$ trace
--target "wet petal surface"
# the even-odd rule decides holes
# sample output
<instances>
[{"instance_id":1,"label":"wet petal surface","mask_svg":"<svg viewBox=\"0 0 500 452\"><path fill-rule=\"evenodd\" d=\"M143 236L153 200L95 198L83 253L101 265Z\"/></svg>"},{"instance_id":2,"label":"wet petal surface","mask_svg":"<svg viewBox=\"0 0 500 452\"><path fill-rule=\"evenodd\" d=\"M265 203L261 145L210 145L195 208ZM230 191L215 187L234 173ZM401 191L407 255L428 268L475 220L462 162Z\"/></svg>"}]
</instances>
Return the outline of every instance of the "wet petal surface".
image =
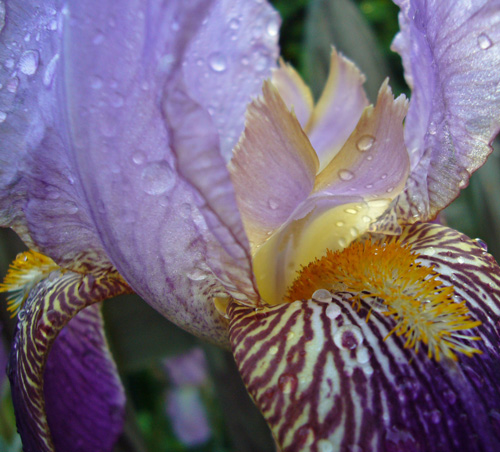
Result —
<instances>
[{"instance_id":1,"label":"wet petal surface","mask_svg":"<svg viewBox=\"0 0 500 452\"><path fill-rule=\"evenodd\" d=\"M93 308L78 315L74 321L69 321L86 306L130 290L116 272L96 276L56 271L34 288L18 315L18 325L9 363L9 373L18 429L26 452L54 452L54 447L63 446L63 450L111 450L114 440L121 430L123 416L124 396L102 332L100 313ZM48 359L52 345L56 353ZM54 427L53 438L49 427ZM49 384L44 388L45 377ZM46 402L51 406L45 409ZM88 409L81 413L84 406ZM63 330L61 337L56 337ZM86 420L81 419L82 413Z\"/></svg>"},{"instance_id":2,"label":"wet petal surface","mask_svg":"<svg viewBox=\"0 0 500 452\"><path fill-rule=\"evenodd\" d=\"M310 300L303 300L259 310L230 305L231 339L234 355L247 388L263 413L283 451L324 451L347 450L380 451L452 451L457 449L469 451L496 451L500 446L499 413L500 393L497 383L500 374L498 321L500 317L499 267L480 245L461 234L439 225L419 224L404 230L402 240L422 256L418 259L425 265L434 265L445 285L453 283L458 297L465 299L472 316L483 323L472 331L482 339L473 343L483 354L460 355L458 361L429 359L425 351L405 348L405 338L396 334L389 335L395 322L370 300L362 299L360 310L352 306L352 292L332 293L317 291Z\"/></svg>"}]
</instances>

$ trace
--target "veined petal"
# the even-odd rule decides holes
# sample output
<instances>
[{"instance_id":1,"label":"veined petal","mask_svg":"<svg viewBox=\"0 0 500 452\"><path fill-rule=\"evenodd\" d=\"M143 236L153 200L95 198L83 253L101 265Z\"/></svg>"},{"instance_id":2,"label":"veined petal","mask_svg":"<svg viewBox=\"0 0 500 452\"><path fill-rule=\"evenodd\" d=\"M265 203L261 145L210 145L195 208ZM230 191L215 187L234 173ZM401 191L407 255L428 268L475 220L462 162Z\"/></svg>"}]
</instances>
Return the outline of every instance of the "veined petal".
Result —
<instances>
[{"instance_id":1,"label":"veined petal","mask_svg":"<svg viewBox=\"0 0 500 452\"><path fill-rule=\"evenodd\" d=\"M365 109L355 129L336 156L329 163L317 176L314 189L317 194L361 196L364 200L379 198L393 199L403 189L407 179L409 164L408 156L403 138L403 122L407 109L407 101L402 95L395 100L386 80L380 89L376 107L369 106Z\"/></svg>"},{"instance_id":2,"label":"veined petal","mask_svg":"<svg viewBox=\"0 0 500 452\"><path fill-rule=\"evenodd\" d=\"M157 310L183 328L216 342L227 342L226 325L217 313L210 299L223 293L255 303L258 299L251 267L249 246L238 211L230 178L220 146L219 126L223 120L234 131L234 116L239 118L243 129L244 106L261 86L252 87L237 78L239 67L230 65L254 50L249 39L239 39L232 55L223 45L231 29L229 22L230 13L240 9L246 13L239 16L241 31L247 33L253 23L271 17L269 7L222 1L170 2L154 1L146 8L137 2L122 3L87 1L68 5L66 17L68 21L66 78L74 155L100 236L108 253L119 271L141 296ZM200 66L192 55L209 47L227 60L205 60ZM220 83L233 86L236 92L240 81L244 86L236 99L219 93ZM206 75L215 80L214 85L202 80ZM212 100L220 103L212 116Z\"/></svg>"},{"instance_id":3,"label":"veined petal","mask_svg":"<svg viewBox=\"0 0 500 452\"><path fill-rule=\"evenodd\" d=\"M310 90L299 74L291 65L281 60L279 67L272 72L272 82L276 87L280 95L290 111L293 111L302 128L306 127L314 107L314 101Z\"/></svg>"},{"instance_id":4,"label":"veined petal","mask_svg":"<svg viewBox=\"0 0 500 452\"><path fill-rule=\"evenodd\" d=\"M55 450L71 452L73 450L94 452L101 451L111 451L118 437L122 431L125 414L125 393L120 381L114 361L109 351L104 333L104 326L99 305L94 305L86 308L76 315L60 333L50 351L43 376L45 404L47 420L54 443Z\"/></svg>"},{"instance_id":5,"label":"veined petal","mask_svg":"<svg viewBox=\"0 0 500 452\"><path fill-rule=\"evenodd\" d=\"M248 237L254 248L259 246L278 228L285 223L292 213L310 194L314 185L314 180L318 166L318 160L315 152L295 116L289 112L276 87L269 82L265 82L263 88L263 96L250 104L247 114L247 121L245 131L235 150L234 156L228 166L236 193L238 205Z\"/></svg>"},{"instance_id":6,"label":"veined petal","mask_svg":"<svg viewBox=\"0 0 500 452\"><path fill-rule=\"evenodd\" d=\"M490 144L500 128L499 78L500 60L500 5L498 1L479 0L474 2L466 1L442 2L431 0L396 1L401 6L400 19L401 30L394 42L394 47L402 56L407 80L412 88L411 106L406 120L405 137L411 160L411 175L406 189L395 204L400 219L407 222L424 221L434 218L438 212L449 204L467 184L471 173L481 166L491 151Z\"/></svg>"},{"instance_id":7,"label":"veined petal","mask_svg":"<svg viewBox=\"0 0 500 452\"><path fill-rule=\"evenodd\" d=\"M355 128L364 109L368 104L368 100L362 86L365 79L358 69L352 62L341 55L337 54L336 50L332 49L329 75L322 94L305 129L320 160L320 171L324 168L339 151Z\"/></svg>"},{"instance_id":8,"label":"veined petal","mask_svg":"<svg viewBox=\"0 0 500 452\"><path fill-rule=\"evenodd\" d=\"M77 313L89 305L130 290L119 275L112 271L95 275L84 275L71 272L55 271L33 288L18 316L19 320L9 364L9 372L18 428L26 452L53 452L58 446L65 450L72 450L80 442L85 450L111 450L114 440L120 431L123 418L124 397L102 333L102 323L99 312L94 309L80 313L67 327L60 338L56 337ZM80 410L87 405L87 416L83 421ZM51 405L46 411L44 394ZM54 356L47 359L54 343ZM76 436L68 437L68 430ZM60 380L71 379L64 384ZM53 439L50 430L54 426ZM49 384L44 388L45 379Z\"/></svg>"},{"instance_id":9,"label":"veined petal","mask_svg":"<svg viewBox=\"0 0 500 452\"><path fill-rule=\"evenodd\" d=\"M500 349L498 344L500 311L500 268L480 245L457 232L436 224L418 224L404 230L401 240L417 253L423 265L433 264L445 285L454 284L456 297L465 299L473 318L483 323L461 339L466 343L476 334L482 339L472 343L482 354L459 355L457 362L449 358L430 359L425 352L405 347L405 337L391 334L395 322L368 299L361 299L359 308L352 303L353 294L348 291L331 294L323 290L315 293L311 299L255 310L233 304L229 308L231 341L235 358L247 388L268 422L278 443L284 452L296 451L337 450L389 451L396 450L436 452L460 450L494 452L500 448L499 412L500 394L498 384Z\"/></svg>"},{"instance_id":10,"label":"veined petal","mask_svg":"<svg viewBox=\"0 0 500 452\"><path fill-rule=\"evenodd\" d=\"M61 265L80 271L99 262L105 267L110 265L92 221L77 171L68 153L71 144L67 134L68 122L63 109L64 97L62 41L63 37L61 2L56 0L44 2L25 0L13 0L3 6L0 40L0 86L0 132L2 139L0 154L0 225L12 227L29 246L51 256Z\"/></svg>"}]
</instances>

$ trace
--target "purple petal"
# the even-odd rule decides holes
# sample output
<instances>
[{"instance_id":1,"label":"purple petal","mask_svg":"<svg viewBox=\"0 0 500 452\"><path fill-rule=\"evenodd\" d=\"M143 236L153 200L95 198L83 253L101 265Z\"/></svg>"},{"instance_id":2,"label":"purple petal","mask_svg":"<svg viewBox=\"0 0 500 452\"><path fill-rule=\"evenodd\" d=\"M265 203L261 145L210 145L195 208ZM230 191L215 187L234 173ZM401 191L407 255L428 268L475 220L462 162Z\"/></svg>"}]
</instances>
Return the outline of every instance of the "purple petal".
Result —
<instances>
[{"instance_id":1,"label":"purple petal","mask_svg":"<svg viewBox=\"0 0 500 452\"><path fill-rule=\"evenodd\" d=\"M324 168L340 150L357 125L363 111L368 104L368 100L362 86L365 79L358 69L351 61L340 55L333 49L331 54L329 75L321 96L305 129L320 160L320 169Z\"/></svg>"},{"instance_id":2,"label":"purple petal","mask_svg":"<svg viewBox=\"0 0 500 452\"><path fill-rule=\"evenodd\" d=\"M63 450L96 450L97 441L104 440L97 450L111 450L112 443L121 429L123 413L123 395L102 336L102 326L99 311L91 310L80 316L71 324L56 345L54 358L47 362L47 404L52 404L45 413L44 390L44 369L48 354L58 334L76 314L88 305L130 290L117 273L103 274L96 276L79 274L71 272L53 272L49 277L41 282L31 291L23 309L18 314L19 321L9 364L9 373L18 429L23 442L24 450L28 452L54 452L54 445L64 445ZM91 401L90 412L82 414L82 408ZM49 426L55 428L53 442ZM61 386L61 379L73 379ZM97 394L88 393L92 385ZM66 436L68 429L74 437L70 438ZM104 398L101 391L108 391ZM57 400L63 393L65 398ZM68 354L77 359L72 361Z\"/></svg>"},{"instance_id":3,"label":"purple petal","mask_svg":"<svg viewBox=\"0 0 500 452\"><path fill-rule=\"evenodd\" d=\"M36 1L9 1L5 8L5 24L0 34L0 59L3 63L0 69L0 85L4 87L0 92L0 133L2 137L0 184L0 221L3 226L12 226L28 245L49 255L61 265L80 270L88 264L108 266L108 261L92 222L74 163L68 156L68 150L71 146L67 134L67 120L63 109L64 95L62 77L63 58L62 53L62 18L59 1L37 2Z\"/></svg>"},{"instance_id":4,"label":"purple petal","mask_svg":"<svg viewBox=\"0 0 500 452\"><path fill-rule=\"evenodd\" d=\"M293 111L303 130L306 126L314 107L314 102L312 94L309 87L305 83L297 71L290 65L281 60L279 68L275 69L272 74L272 82L276 87L280 95L290 111Z\"/></svg>"},{"instance_id":5,"label":"purple petal","mask_svg":"<svg viewBox=\"0 0 500 452\"><path fill-rule=\"evenodd\" d=\"M473 2L465 1L443 2L431 0L396 1L401 7L400 20L401 32L394 41L394 47L402 56L407 80L413 90L406 126L405 140L410 153L412 174L405 193L398 198L399 217L407 221L431 219L457 196L460 189L467 185L470 174L482 165L491 151L490 144L500 128L499 80L500 58L500 13L498 1L481 0Z\"/></svg>"},{"instance_id":6,"label":"purple petal","mask_svg":"<svg viewBox=\"0 0 500 452\"><path fill-rule=\"evenodd\" d=\"M95 221L107 251L120 272L141 296L160 312L184 328L215 341L226 341L225 324L212 305L211 298L221 293L230 293L238 298L257 299L250 262L249 248L242 225L220 143L227 138L217 133L239 133L244 123L243 107L260 88L263 77L269 74L270 67L259 72L255 64L248 77L239 77L240 63L245 58L255 58L258 51L266 52L270 59L277 53L267 29L258 26L275 16L265 4L257 5L246 2L153 2L147 9L134 2L123 3L90 1L76 3L68 8L67 70L68 98L75 154ZM198 61L211 55L206 49L222 52L226 60L214 65L225 70L213 71L214 60ZM240 95L230 96L218 90L230 86ZM236 10L241 11L237 31L231 15ZM226 38L234 35L238 37L236 41ZM254 33L255 40L250 39L248 33Z\"/></svg>"},{"instance_id":7,"label":"purple petal","mask_svg":"<svg viewBox=\"0 0 500 452\"><path fill-rule=\"evenodd\" d=\"M267 420L283 452L307 450L419 451L434 452L455 451L494 452L500 449L500 392L498 385L500 352L498 323L500 319L500 268L481 246L460 233L435 224L419 224L404 230L403 243L410 243L414 252L423 253L418 260L426 265L434 264L444 283L454 285L457 295L466 299L473 317L482 321L482 325L472 331L482 339L473 343L483 354L461 355L458 361L429 359L424 351L405 348L405 338L396 334L388 335L394 327L394 321L367 301L362 301L360 310L352 306L352 295L347 292L332 294L320 290L310 299L257 310L232 304L229 309L231 341L235 358L247 388Z\"/></svg>"},{"instance_id":8,"label":"purple petal","mask_svg":"<svg viewBox=\"0 0 500 452\"><path fill-rule=\"evenodd\" d=\"M246 232L253 247L257 247L267 240L274 231L285 223L293 212L309 195L313 189L316 172L318 168L318 160L315 152L295 116L290 112L273 84L266 82L263 88L263 96L251 104L248 111L245 132L237 146L229 166Z\"/></svg>"},{"instance_id":9,"label":"purple petal","mask_svg":"<svg viewBox=\"0 0 500 452\"><path fill-rule=\"evenodd\" d=\"M83 310L62 330L52 347L48 358L44 375L44 393L47 418L56 451L111 451L122 430L125 412L125 394L117 373L117 369L109 352L104 334L102 318L100 312L100 306L94 305Z\"/></svg>"}]
</instances>

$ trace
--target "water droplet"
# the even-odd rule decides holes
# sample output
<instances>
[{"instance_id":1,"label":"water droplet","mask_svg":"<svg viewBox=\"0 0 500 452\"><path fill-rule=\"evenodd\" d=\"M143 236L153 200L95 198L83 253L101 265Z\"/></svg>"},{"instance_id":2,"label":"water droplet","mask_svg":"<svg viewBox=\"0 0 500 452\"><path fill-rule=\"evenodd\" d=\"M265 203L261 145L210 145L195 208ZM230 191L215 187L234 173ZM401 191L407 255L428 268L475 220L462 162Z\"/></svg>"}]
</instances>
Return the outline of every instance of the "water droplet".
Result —
<instances>
[{"instance_id":1,"label":"water droplet","mask_svg":"<svg viewBox=\"0 0 500 452\"><path fill-rule=\"evenodd\" d=\"M240 20L238 18L234 18L229 21L229 25L230 29L235 30L237 30L240 26Z\"/></svg>"},{"instance_id":2,"label":"water droplet","mask_svg":"<svg viewBox=\"0 0 500 452\"><path fill-rule=\"evenodd\" d=\"M340 179L344 181L348 181L354 178L354 173L348 170L344 169L343 169L338 172L338 174Z\"/></svg>"},{"instance_id":3,"label":"water droplet","mask_svg":"<svg viewBox=\"0 0 500 452\"><path fill-rule=\"evenodd\" d=\"M433 121L432 120L429 124L428 129L428 133L431 135L436 135L437 131L437 127L435 122Z\"/></svg>"},{"instance_id":4,"label":"water droplet","mask_svg":"<svg viewBox=\"0 0 500 452\"><path fill-rule=\"evenodd\" d=\"M242 65L247 66L249 63L249 59L247 57L243 57L241 60Z\"/></svg>"},{"instance_id":5,"label":"water droplet","mask_svg":"<svg viewBox=\"0 0 500 452\"><path fill-rule=\"evenodd\" d=\"M301 448L311 445L314 441L315 436L313 430L308 426L306 425L299 428L296 434L298 446Z\"/></svg>"},{"instance_id":6,"label":"water droplet","mask_svg":"<svg viewBox=\"0 0 500 452\"><path fill-rule=\"evenodd\" d=\"M351 227L350 229L350 233L352 237L357 237L359 234L359 230L355 227Z\"/></svg>"},{"instance_id":7,"label":"water droplet","mask_svg":"<svg viewBox=\"0 0 500 452\"><path fill-rule=\"evenodd\" d=\"M5 20L6 10L5 3L2 1L0 1L0 32L2 31L5 25Z\"/></svg>"},{"instance_id":8,"label":"water droplet","mask_svg":"<svg viewBox=\"0 0 500 452\"><path fill-rule=\"evenodd\" d=\"M327 308L325 313L328 318L332 319L332 320L336 318L341 314L341 310L339 306L335 304L330 304ZM330 299L329 302L331 300L331 296L330 295Z\"/></svg>"},{"instance_id":9,"label":"water droplet","mask_svg":"<svg viewBox=\"0 0 500 452\"><path fill-rule=\"evenodd\" d=\"M368 223L369 223L373 220L372 219L370 216L366 215L365 214L362 218L363 222Z\"/></svg>"},{"instance_id":10,"label":"water droplet","mask_svg":"<svg viewBox=\"0 0 500 452\"><path fill-rule=\"evenodd\" d=\"M52 19L47 26L47 29L51 31L56 31L58 28L58 23L56 19Z\"/></svg>"},{"instance_id":11,"label":"water droplet","mask_svg":"<svg viewBox=\"0 0 500 452\"><path fill-rule=\"evenodd\" d=\"M457 262L460 264L464 264L465 262L465 258L462 256L458 256L457 258Z\"/></svg>"},{"instance_id":12,"label":"water droplet","mask_svg":"<svg viewBox=\"0 0 500 452\"><path fill-rule=\"evenodd\" d=\"M132 160L136 165L140 165L144 163L146 161L146 157L145 153L141 151L136 151L132 156Z\"/></svg>"},{"instance_id":13,"label":"water droplet","mask_svg":"<svg viewBox=\"0 0 500 452\"><path fill-rule=\"evenodd\" d=\"M17 91L19 85L19 81L18 77L13 77L7 81L6 84L6 89L10 92L15 94Z\"/></svg>"},{"instance_id":14,"label":"water droplet","mask_svg":"<svg viewBox=\"0 0 500 452\"><path fill-rule=\"evenodd\" d=\"M269 353L272 355L276 355L278 353L279 349L277 346L271 346L269 350Z\"/></svg>"},{"instance_id":15,"label":"water droplet","mask_svg":"<svg viewBox=\"0 0 500 452\"><path fill-rule=\"evenodd\" d=\"M269 36L273 36L271 37L277 36L277 35L279 31L279 23L277 19L278 18L272 17L274 18L270 19L267 25L266 30Z\"/></svg>"},{"instance_id":16,"label":"water droplet","mask_svg":"<svg viewBox=\"0 0 500 452\"><path fill-rule=\"evenodd\" d=\"M363 341L363 337L361 331L358 327L351 325L345 325L340 328L334 335L334 343L340 348L348 350L352 350L359 346Z\"/></svg>"},{"instance_id":17,"label":"water droplet","mask_svg":"<svg viewBox=\"0 0 500 452\"><path fill-rule=\"evenodd\" d=\"M227 67L227 63L226 58L221 52L214 52L208 56L208 63L211 69L216 72L223 72L225 71Z\"/></svg>"},{"instance_id":18,"label":"water droplet","mask_svg":"<svg viewBox=\"0 0 500 452\"><path fill-rule=\"evenodd\" d=\"M334 452L334 448L333 444L329 441L325 439L321 439L323 440L318 441L317 445L318 449L318 452Z\"/></svg>"},{"instance_id":19,"label":"water droplet","mask_svg":"<svg viewBox=\"0 0 500 452\"><path fill-rule=\"evenodd\" d=\"M53 80L58 61L59 61L60 56L61 55L57 54L52 57L45 70L43 77L43 83L46 87L50 87L51 84Z\"/></svg>"},{"instance_id":20,"label":"water droplet","mask_svg":"<svg viewBox=\"0 0 500 452\"><path fill-rule=\"evenodd\" d=\"M0 123L2 123L6 120L7 116L6 112L0 111Z\"/></svg>"},{"instance_id":21,"label":"water droplet","mask_svg":"<svg viewBox=\"0 0 500 452\"><path fill-rule=\"evenodd\" d=\"M370 135L364 135L357 141L356 145L357 149L361 152L365 152L369 151L372 147L375 141L375 137L374 137Z\"/></svg>"},{"instance_id":22,"label":"water droplet","mask_svg":"<svg viewBox=\"0 0 500 452\"><path fill-rule=\"evenodd\" d=\"M341 227L345 225L346 224L342 221L338 221L335 223L337 227Z\"/></svg>"},{"instance_id":23,"label":"water droplet","mask_svg":"<svg viewBox=\"0 0 500 452\"><path fill-rule=\"evenodd\" d=\"M324 289L320 289L315 291L312 295L312 299L318 301L331 301L332 299L332 295L328 290Z\"/></svg>"},{"instance_id":24,"label":"water droplet","mask_svg":"<svg viewBox=\"0 0 500 452\"><path fill-rule=\"evenodd\" d=\"M195 281L201 281L206 280L208 276L206 272L200 269L196 268L194 268L194 269L187 273L187 276L190 280Z\"/></svg>"},{"instance_id":25,"label":"water droplet","mask_svg":"<svg viewBox=\"0 0 500 452\"><path fill-rule=\"evenodd\" d=\"M295 337L295 333L293 331L289 331L287 334L287 339L290 340L294 338Z\"/></svg>"},{"instance_id":26,"label":"water droplet","mask_svg":"<svg viewBox=\"0 0 500 452\"><path fill-rule=\"evenodd\" d=\"M26 42L29 42L31 38L31 34L29 33L27 33L24 38L25 43Z\"/></svg>"},{"instance_id":27,"label":"water droplet","mask_svg":"<svg viewBox=\"0 0 500 452\"><path fill-rule=\"evenodd\" d=\"M346 213L354 215L358 213L356 209L352 208L348 208L344 210Z\"/></svg>"},{"instance_id":28,"label":"water droplet","mask_svg":"<svg viewBox=\"0 0 500 452\"><path fill-rule=\"evenodd\" d=\"M142 187L146 193L153 195L160 195L173 188L175 184L175 174L166 162L154 162L145 167L141 174L142 182Z\"/></svg>"},{"instance_id":29,"label":"water droplet","mask_svg":"<svg viewBox=\"0 0 500 452\"><path fill-rule=\"evenodd\" d=\"M94 45L98 45L102 43L104 41L104 37L103 33L99 32L94 36L94 37L92 41Z\"/></svg>"},{"instance_id":30,"label":"water droplet","mask_svg":"<svg viewBox=\"0 0 500 452\"><path fill-rule=\"evenodd\" d=\"M38 51L32 50L28 50L23 53L19 61L19 70L26 75L30 76L35 74L38 68L39 62L39 55Z\"/></svg>"},{"instance_id":31,"label":"water droplet","mask_svg":"<svg viewBox=\"0 0 500 452\"><path fill-rule=\"evenodd\" d=\"M479 238L475 238L477 239L474 239L474 242L485 251L488 251L488 246L486 242Z\"/></svg>"},{"instance_id":32,"label":"water droplet","mask_svg":"<svg viewBox=\"0 0 500 452\"><path fill-rule=\"evenodd\" d=\"M76 214L79 210L77 206L74 202L69 201L69 202L66 203L65 208L66 213L72 215Z\"/></svg>"},{"instance_id":33,"label":"water droplet","mask_svg":"<svg viewBox=\"0 0 500 452\"><path fill-rule=\"evenodd\" d=\"M268 200L268 204L269 206L272 210L276 210L279 206L278 202L275 199L271 198Z\"/></svg>"},{"instance_id":34,"label":"water droplet","mask_svg":"<svg viewBox=\"0 0 500 452\"><path fill-rule=\"evenodd\" d=\"M342 248L346 247L347 243L345 239L344 238L340 238L338 241L339 246Z\"/></svg>"},{"instance_id":35,"label":"water droplet","mask_svg":"<svg viewBox=\"0 0 500 452\"><path fill-rule=\"evenodd\" d=\"M391 193L394 189L396 187L389 187L386 191L387 193Z\"/></svg>"},{"instance_id":36,"label":"water droplet","mask_svg":"<svg viewBox=\"0 0 500 452\"><path fill-rule=\"evenodd\" d=\"M486 33L482 33L478 36L477 40L478 46L481 48L479 49L485 50L489 49L493 44L491 40L487 34Z\"/></svg>"},{"instance_id":37,"label":"water droplet","mask_svg":"<svg viewBox=\"0 0 500 452\"><path fill-rule=\"evenodd\" d=\"M267 55L261 54L257 59L255 62L254 66L256 71L261 72L265 70L269 67L270 63L270 59Z\"/></svg>"},{"instance_id":38,"label":"water droplet","mask_svg":"<svg viewBox=\"0 0 500 452\"><path fill-rule=\"evenodd\" d=\"M92 76L90 79L90 86L94 89L98 90L102 88L103 84L102 79L98 76Z\"/></svg>"},{"instance_id":39,"label":"water droplet","mask_svg":"<svg viewBox=\"0 0 500 452\"><path fill-rule=\"evenodd\" d=\"M370 357L370 354L367 348L365 347L359 347L356 352L356 358L359 364L365 364L369 361Z\"/></svg>"},{"instance_id":40,"label":"water droplet","mask_svg":"<svg viewBox=\"0 0 500 452\"><path fill-rule=\"evenodd\" d=\"M384 180L387 178L387 174L385 172L383 175L382 173L381 179Z\"/></svg>"},{"instance_id":41,"label":"water droplet","mask_svg":"<svg viewBox=\"0 0 500 452\"><path fill-rule=\"evenodd\" d=\"M298 383L298 380L296 376L292 374L287 373L283 373L278 379L278 386L280 390L281 391L285 394L291 393L296 391Z\"/></svg>"}]
</instances>

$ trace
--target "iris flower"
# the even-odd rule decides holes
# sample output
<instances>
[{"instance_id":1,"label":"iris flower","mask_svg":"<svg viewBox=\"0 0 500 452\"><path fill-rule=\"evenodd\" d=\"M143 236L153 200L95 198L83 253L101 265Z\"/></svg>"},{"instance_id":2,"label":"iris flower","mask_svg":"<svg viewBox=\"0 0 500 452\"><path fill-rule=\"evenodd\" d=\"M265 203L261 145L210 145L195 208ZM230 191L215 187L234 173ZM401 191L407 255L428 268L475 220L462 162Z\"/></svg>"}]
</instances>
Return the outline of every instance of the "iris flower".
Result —
<instances>
[{"instance_id":1,"label":"iris flower","mask_svg":"<svg viewBox=\"0 0 500 452\"><path fill-rule=\"evenodd\" d=\"M0 3L1 223L14 229L31 249L16 258L3 284L19 322L8 366L18 427L26 451L110 451L122 426L125 397L104 337L98 301L133 290L164 316L200 337L232 349L244 382L283 451L500 451L499 333L500 305L500 269L481 242L432 221L467 185L470 174L486 160L500 123L500 2L496 0L399 0L401 30L394 41L412 91L411 100L394 98L386 81L374 106L369 106L362 87L364 79L355 65L333 50L329 79L317 104L295 70L278 59L279 16L264 0L114 1L12 0Z\"/></svg>"}]
</instances>

